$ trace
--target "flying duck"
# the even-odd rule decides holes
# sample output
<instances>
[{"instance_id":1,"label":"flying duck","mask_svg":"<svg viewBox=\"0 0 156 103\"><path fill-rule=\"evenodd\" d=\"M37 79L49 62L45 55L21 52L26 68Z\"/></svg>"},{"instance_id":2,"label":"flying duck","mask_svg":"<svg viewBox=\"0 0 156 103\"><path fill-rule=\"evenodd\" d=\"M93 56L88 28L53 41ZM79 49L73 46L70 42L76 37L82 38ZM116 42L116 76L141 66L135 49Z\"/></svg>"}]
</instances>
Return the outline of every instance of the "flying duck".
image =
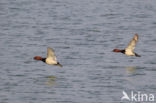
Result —
<instances>
[{"instance_id":1,"label":"flying duck","mask_svg":"<svg viewBox=\"0 0 156 103\"><path fill-rule=\"evenodd\" d=\"M47 48L47 57L45 58L39 56L35 56L34 58L35 60L39 60L45 62L46 64L53 65L57 65L61 67L63 66L57 61L57 60L53 49L51 48Z\"/></svg>"},{"instance_id":2,"label":"flying duck","mask_svg":"<svg viewBox=\"0 0 156 103\"><path fill-rule=\"evenodd\" d=\"M135 34L131 41L129 43L127 47L127 48L121 50L119 49L114 49L113 52L119 52L124 54L128 56L132 56L141 57L140 55L134 52L135 47L137 42L138 42L138 34Z\"/></svg>"}]
</instances>

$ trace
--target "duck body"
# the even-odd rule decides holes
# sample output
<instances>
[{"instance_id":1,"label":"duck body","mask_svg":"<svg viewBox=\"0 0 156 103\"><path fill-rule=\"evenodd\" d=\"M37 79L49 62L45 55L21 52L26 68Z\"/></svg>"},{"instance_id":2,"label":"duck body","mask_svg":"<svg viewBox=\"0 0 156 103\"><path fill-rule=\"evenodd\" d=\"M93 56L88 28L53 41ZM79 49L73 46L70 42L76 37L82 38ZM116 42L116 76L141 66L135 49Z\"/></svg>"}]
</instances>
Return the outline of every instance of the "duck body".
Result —
<instances>
[{"instance_id":1,"label":"duck body","mask_svg":"<svg viewBox=\"0 0 156 103\"><path fill-rule=\"evenodd\" d=\"M58 62L54 53L54 50L50 48L47 48L47 57L45 58L39 56L35 56L34 59L37 60L43 61L45 63L51 65L57 65L61 67L63 66Z\"/></svg>"},{"instance_id":2,"label":"duck body","mask_svg":"<svg viewBox=\"0 0 156 103\"><path fill-rule=\"evenodd\" d=\"M122 50L118 49L114 49L113 52L119 52L124 54L128 56L131 56L142 57L136 53L131 51L127 51L124 49Z\"/></svg>"},{"instance_id":3,"label":"duck body","mask_svg":"<svg viewBox=\"0 0 156 103\"><path fill-rule=\"evenodd\" d=\"M118 49L114 49L113 52L119 52L124 54L128 56L132 56L141 57L141 56L134 52L134 49L138 40L138 34L135 34L133 38L128 45L127 48L126 48L122 50Z\"/></svg>"}]
</instances>

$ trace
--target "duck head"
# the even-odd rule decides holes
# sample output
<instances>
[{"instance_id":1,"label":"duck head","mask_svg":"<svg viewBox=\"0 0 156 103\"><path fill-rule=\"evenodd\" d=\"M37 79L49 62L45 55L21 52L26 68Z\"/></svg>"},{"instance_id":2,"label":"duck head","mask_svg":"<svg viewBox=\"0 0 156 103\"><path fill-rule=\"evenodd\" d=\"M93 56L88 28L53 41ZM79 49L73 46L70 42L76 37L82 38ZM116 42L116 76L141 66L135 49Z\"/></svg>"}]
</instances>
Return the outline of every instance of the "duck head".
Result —
<instances>
[{"instance_id":1,"label":"duck head","mask_svg":"<svg viewBox=\"0 0 156 103\"><path fill-rule=\"evenodd\" d=\"M118 49L114 49L113 52L122 52L122 50Z\"/></svg>"},{"instance_id":2,"label":"duck head","mask_svg":"<svg viewBox=\"0 0 156 103\"><path fill-rule=\"evenodd\" d=\"M41 60L42 62L43 58L39 56L35 56L34 59L37 60Z\"/></svg>"}]
</instances>

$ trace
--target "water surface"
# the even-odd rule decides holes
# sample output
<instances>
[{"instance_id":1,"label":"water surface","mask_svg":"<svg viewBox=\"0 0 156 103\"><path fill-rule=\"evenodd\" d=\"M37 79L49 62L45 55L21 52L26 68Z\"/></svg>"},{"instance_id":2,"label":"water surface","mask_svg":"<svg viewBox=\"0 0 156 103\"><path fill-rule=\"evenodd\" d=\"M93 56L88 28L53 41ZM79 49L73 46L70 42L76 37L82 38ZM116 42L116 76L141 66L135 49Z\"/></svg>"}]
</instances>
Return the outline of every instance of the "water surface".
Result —
<instances>
[{"instance_id":1,"label":"water surface","mask_svg":"<svg viewBox=\"0 0 156 103\"><path fill-rule=\"evenodd\" d=\"M152 93L156 95L156 51L155 47L156 39L156 13L155 0L140 0L142 1L134 0L132 1L126 0L59 0L2 0L0 2L0 58L1 56L0 63L1 67L0 74L0 103L121 103L126 101L121 101L122 93L123 89L128 92L133 91L140 91L144 93ZM135 33L139 33L139 41L135 50L139 54L143 57L140 58L134 57L128 57L122 54L110 52L115 48L125 48ZM63 66L63 68L47 65L41 62L32 60L34 56L46 56L46 50L48 46L55 50L58 60Z\"/></svg>"}]
</instances>

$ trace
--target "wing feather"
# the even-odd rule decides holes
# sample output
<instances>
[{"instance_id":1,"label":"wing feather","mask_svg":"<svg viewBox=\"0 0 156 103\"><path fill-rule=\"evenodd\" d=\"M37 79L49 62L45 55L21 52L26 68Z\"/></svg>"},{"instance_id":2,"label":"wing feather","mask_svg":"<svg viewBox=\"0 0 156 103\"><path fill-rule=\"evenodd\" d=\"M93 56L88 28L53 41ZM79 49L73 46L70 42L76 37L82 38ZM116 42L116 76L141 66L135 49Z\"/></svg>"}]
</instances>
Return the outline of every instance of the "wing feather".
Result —
<instances>
[{"instance_id":1,"label":"wing feather","mask_svg":"<svg viewBox=\"0 0 156 103\"><path fill-rule=\"evenodd\" d=\"M51 58L55 61L57 61L54 51L52 48L47 48L47 58Z\"/></svg>"},{"instance_id":2,"label":"wing feather","mask_svg":"<svg viewBox=\"0 0 156 103\"><path fill-rule=\"evenodd\" d=\"M127 47L128 48L124 48L127 50L134 51L136 44L138 41L138 34L135 34L131 41L129 43Z\"/></svg>"}]
</instances>

